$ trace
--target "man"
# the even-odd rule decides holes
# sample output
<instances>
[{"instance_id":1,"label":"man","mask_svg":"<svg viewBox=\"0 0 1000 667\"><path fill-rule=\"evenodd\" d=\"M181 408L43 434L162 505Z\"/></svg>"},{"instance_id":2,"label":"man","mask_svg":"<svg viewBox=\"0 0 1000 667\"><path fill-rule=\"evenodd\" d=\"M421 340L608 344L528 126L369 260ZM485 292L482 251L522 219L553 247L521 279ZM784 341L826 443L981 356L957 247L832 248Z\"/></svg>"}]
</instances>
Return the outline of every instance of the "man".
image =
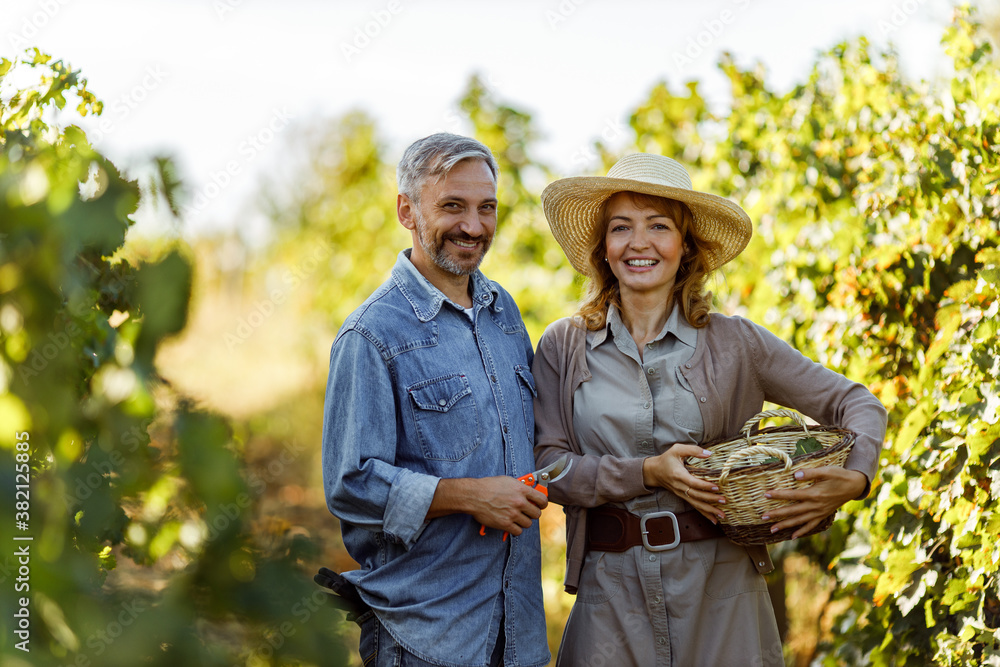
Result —
<instances>
[{"instance_id":1,"label":"man","mask_svg":"<svg viewBox=\"0 0 1000 667\"><path fill-rule=\"evenodd\" d=\"M341 520L344 544L361 568L345 574L373 613L361 617L361 656L366 665L546 665L549 660L540 579L540 540L536 520L547 503L546 495L515 480L534 469L532 348L517 307L508 293L477 270L496 232L498 165L488 148L474 140L441 132L411 144L398 165L397 217L413 236L413 249L400 252L390 278L347 319L333 344L326 398L323 444L324 483L329 510Z\"/></svg>"}]
</instances>

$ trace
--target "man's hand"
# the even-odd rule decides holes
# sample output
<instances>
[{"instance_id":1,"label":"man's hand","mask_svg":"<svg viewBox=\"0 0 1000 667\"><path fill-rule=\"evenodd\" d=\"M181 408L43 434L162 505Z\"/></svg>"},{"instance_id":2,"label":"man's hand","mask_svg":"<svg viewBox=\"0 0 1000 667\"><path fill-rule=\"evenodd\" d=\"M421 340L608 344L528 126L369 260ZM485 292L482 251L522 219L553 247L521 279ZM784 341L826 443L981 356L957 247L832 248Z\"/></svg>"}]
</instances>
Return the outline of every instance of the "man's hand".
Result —
<instances>
[{"instance_id":1,"label":"man's hand","mask_svg":"<svg viewBox=\"0 0 1000 667\"><path fill-rule=\"evenodd\" d=\"M446 479L440 480L426 518L431 519L455 513L464 513L473 516L478 524L508 532L512 535L519 535L541 516L541 510L548 505L548 499L543 493L509 476L498 477Z\"/></svg>"},{"instance_id":2,"label":"man's hand","mask_svg":"<svg viewBox=\"0 0 1000 667\"><path fill-rule=\"evenodd\" d=\"M863 473L853 470L848 470L838 466L829 466L797 471L796 479L815 482L810 487L798 490L773 490L765 493L765 497L781 500L794 501L790 504L770 511L761 518L767 521L778 522L771 528L772 532L796 526L802 526L792 535L793 539L804 535L817 526L827 517L834 513L845 503L858 497L867 486L867 478Z\"/></svg>"},{"instance_id":3,"label":"man's hand","mask_svg":"<svg viewBox=\"0 0 1000 667\"><path fill-rule=\"evenodd\" d=\"M724 513L717 505L725 503L725 498L719 494L719 486L690 474L684 464L684 459L691 456L707 459L711 453L699 446L688 444L674 444L662 454L646 458L643 462L643 481L647 488L658 487L668 489L683 499L712 522L717 523L720 518L724 518Z\"/></svg>"}]
</instances>

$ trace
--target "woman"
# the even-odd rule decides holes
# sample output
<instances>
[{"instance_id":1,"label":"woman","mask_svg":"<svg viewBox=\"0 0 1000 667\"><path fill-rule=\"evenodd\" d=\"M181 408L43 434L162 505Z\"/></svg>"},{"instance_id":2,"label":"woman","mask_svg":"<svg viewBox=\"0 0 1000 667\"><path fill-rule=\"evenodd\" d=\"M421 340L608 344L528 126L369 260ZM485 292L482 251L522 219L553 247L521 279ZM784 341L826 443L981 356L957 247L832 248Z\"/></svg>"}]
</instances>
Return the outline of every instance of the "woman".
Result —
<instances>
[{"instance_id":1,"label":"woman","mask_svg":"<svg viewBox=\"0 0 1000 667\"><path fill-rule=\"evenodd\" d=\"M805 534L848 500L865 497L874 476L886 424L886 411L866 388L814 363L759 326L745 319L709 313L710 295L704 292L705 276L740 253L751 238L750 217L735 204L718 196L694 191L685 168L667 157L636 153L623 158L603 177L567 178L549 185L541 197L553 234L575 268L589 278L590 290L577 316L554 322L541 338L532 368L536 383L536 464L543 467L567 452L573 461L568 475L550 486L550 499L565 506L567 517L567 591L578 594L559 649L559 665L711 666L783 665L782 645L762 574L774 569L764 547L741 548L724 538L716 521L725 515L725 499L713 484L687 473L684 458L709 455L699 444L732 436L769 401L798 410L819 422L856 431L857 441L844 467L823 467L800 473L814 484L805 491L773 491L773 498L796 501L769 513L776 530L796 526L795 537Z\"/></svg>"}]
</instances>

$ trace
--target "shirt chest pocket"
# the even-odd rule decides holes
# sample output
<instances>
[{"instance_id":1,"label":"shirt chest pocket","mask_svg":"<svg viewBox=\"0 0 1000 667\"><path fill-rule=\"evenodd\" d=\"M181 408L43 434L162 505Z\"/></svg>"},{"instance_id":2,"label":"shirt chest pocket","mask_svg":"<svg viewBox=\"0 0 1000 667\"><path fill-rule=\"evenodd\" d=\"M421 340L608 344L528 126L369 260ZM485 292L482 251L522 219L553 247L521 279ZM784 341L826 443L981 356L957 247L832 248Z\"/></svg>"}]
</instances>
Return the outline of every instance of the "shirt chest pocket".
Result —
<instances>
[{"instance_id":1,"label":"shirt chest pocket","mask_svg":"<svg viewBox=\"0 0 1000 667\"><path fill-rule=\"evenodd\" d=\"M674 419L676 424L682 428L699 431L703 430L703 423L698 402L686 377L677 368L675 372L676 380L676 389L674 393Z\"/></svg>"},{"instance_id":2,"label":"shirt chest pocket","mask_svg":"<svg viewBox=\"0 0 1000 667\"><path fill-rule=\"evenodd\" d=\"M478 447L480 443L479 417L476 403L467 379L464 375L455 374L419 382L407 388L418 440L424 457L431 460L457 461L462 459Z\"/></svg>"}]
</instances>

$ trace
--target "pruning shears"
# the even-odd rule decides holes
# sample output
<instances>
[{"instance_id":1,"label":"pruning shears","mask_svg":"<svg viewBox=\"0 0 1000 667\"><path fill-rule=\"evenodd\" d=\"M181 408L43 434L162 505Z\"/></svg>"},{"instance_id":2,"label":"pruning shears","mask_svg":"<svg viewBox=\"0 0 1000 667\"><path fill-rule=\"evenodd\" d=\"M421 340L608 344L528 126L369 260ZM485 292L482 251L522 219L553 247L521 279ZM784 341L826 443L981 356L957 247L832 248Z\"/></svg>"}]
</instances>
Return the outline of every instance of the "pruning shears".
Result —
<instances>
[{"instance_id":1,"label":"pruning shears","mask_svg":"<svg viewBox=\"0 0 1000 667\"><path fill-rule=\"evenodd\" d=\"M562 478L572 466L572 462L565 454L551 464L533 472L524 475L518 478L519 481L528 486L536 489L548 497L548 484ZM480 535L486 535L486 526L482 525L480 531ZM508 533L504 532L502 540L505 541Z\"/></svg>"}]
</instances>

